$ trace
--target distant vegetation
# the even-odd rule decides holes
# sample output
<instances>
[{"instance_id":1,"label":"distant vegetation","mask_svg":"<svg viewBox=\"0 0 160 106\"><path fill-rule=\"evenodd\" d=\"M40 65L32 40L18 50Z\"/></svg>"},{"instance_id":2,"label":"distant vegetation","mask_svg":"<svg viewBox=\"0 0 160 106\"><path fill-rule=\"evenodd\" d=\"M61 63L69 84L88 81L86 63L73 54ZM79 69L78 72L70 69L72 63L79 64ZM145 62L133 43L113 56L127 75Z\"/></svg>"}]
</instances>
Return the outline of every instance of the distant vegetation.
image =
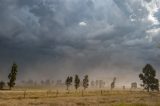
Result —
<instances>
[{"instance_id":1,"label":"distant vegetation","mask_svg":"<svg viewBox=\"0 0 160 106\"><path fill-rule=\"evenodd\" d=\"M74 85L74 88L77 90L81 85L84 89L84 90L88 88L90 86L92 88L96 87L100 88L104 87L105 83L103 80L89 81L89 76L87 75L85 75L82 81L78 75L73 76L75 77L69 76L67 77L64 83L63 84L62 80L58 80L57 79L56 86L60 86L65 85L67 90L69 91L70 86ZM145 90L149 91L147 92L154 91L159 91L159 81L156 77L156 71L153 67L153 66L149 64L145 64L147 65L143 68L142 73L139 74L139 77L141 81L142 79L142 83L141 85L144 89ZM13 63L12 68L11 66L11 71L8 76L9 81L7 83L10 90L16 85L16 78L18 70L18 67L16 63ZM54 83L53 79L51 82L49 79L45 81L41 80L41 86L49 86L53 84ZM32 81L34 80L31 80L27 81L23 81L21 82L25 85L37 85L37 82ZM116 78L115 76L113 79L110 86L112 91L115 88ZM0 81L0 90L4 89L5 85L6 85L4 81ZM132 82L131 85L131 89L135 89L137 88L137 84L136 82ZM123 84L123 90L125 90L125 86Z\"/></svg>"},{"instance_id":2,"label":"distant vegetation","mask_svg":"<svg viewBox=\"0 0 160 106\"><path fill-rule=\"evenodd\" d=\"M65 82L66 86L67 86L67 90L69 90L69 86L73 85L72 84L72 82L73 78L69 76L68 76Z\"/></svg>"},{"instance_id":3,"label":"distant vegetation","mask_svg":"<svg viewBox=\"0 0 160 106\"><path fill-rule=\"evenodd\" d=\"M80 86L80 79L78 75L75 75L75 81L74 79L75 86L76 91Z\"/></svg>"},{"instance_id":4,"label":"distant vegetation","mask_svg":"<svg viewBox=\"0 0 160 106\"><path fill-rule=\"evenodd\" d=\"M116 77L114 77L113 82L111 84L111 90L115 88Z\"/></svg>"},{"instance_id":5,"label":"distant vegetation","mask_svg":"<svg viewBox=\"0 0 160 106\"><path fill-rule=\"evenodd\" d=\"M89 82L88 75L85 75L83 81L83 85L84 89L88 88L89 84Z\"/></svg>"},{"instance_id":6,"label":"distant vegetation","mask_svg":"<svg viewBox=\"0 0 160 106\"><path fill-rule=\"evenodd\" d=\"M0 84L0 90L2 90L4 88L5 84L5 82L1 81Z\"/></svg>"}]
</instances>

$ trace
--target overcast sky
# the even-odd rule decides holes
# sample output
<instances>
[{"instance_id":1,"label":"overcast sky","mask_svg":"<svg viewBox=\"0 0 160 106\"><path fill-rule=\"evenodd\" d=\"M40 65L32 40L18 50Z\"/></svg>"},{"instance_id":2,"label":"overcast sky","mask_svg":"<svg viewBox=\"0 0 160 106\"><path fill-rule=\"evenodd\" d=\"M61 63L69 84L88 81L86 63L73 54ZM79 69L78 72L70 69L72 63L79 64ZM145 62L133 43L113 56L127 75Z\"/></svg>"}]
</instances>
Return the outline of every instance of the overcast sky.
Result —
<instances>
[{"instance_id":1,"label":"overcast sky","mask_svg":"<svg viewBox=\"0 0 160 106\"><path fill-rule=\"evenodd\" d=\"M108 78L116 76L123 76L123 78L131 78L131 76L137 76L143 68L145 64L149 63L153 65L158 72L160 69L160 27L160 0L0 0L0 70L3 74L0 74L1 78L5 78L9 72L13 62L17 63L19 67L19 71L18 78L20 79L43 78L41 79L50 78L63 78L63 76L78 74L81 75L88 74L95 78Z\"/></svg>"}]
</instances>

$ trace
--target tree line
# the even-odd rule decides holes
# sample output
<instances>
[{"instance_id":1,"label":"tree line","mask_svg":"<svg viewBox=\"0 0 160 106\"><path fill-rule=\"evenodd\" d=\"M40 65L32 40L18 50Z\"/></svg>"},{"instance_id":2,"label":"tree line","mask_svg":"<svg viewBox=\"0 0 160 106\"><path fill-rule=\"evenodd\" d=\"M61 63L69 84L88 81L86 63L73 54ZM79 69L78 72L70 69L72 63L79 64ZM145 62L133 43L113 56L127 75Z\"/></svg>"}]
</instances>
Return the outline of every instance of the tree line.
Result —
<instances>
[{"instance_id":1,"label":"tree line","mask_svg":"<svg viewBox=\"0 0 160 106\"><path fill-rule=\"evenodd\" d=\"M147 92L154 91L159 91L159 81L156 77L155 79L156 75L156 71L153 67L153 66L149 64L145 64L147 65L142 69L142 73L139 74L139 77L141 81L142 79L142 83L141 85L144 89L145 90L149 91ZM65 82L65 84L67 88L68 91L70 86L71 86L73 81L73 77L72 76L68 76ZM78 75L75 75L74 84L75 89L77 90L79 88L80 84L80 80ZM86 75L85 77L84 75L83 83L83 87L84 89L88 88L89 84L89 82L88 75ZM114 77L113 82L111 84L111 90L115 88L116 77ZM135 85L135 83L132 84Z\"/></svg>"},{"instance_id":2,"label":"tree line","mask_svg":"<svg viewBox=\"0 0 160 106\"><path fill-rule=\"evenodd\" d=\"M74 86L76 90L80 87L80 79L78 75L75 75L74 82L73 81L73 77L72 76L68 76L65 82L65 84L67 88L68 91L69 89L69 88L72 84L73 82L74 84ZM82 80L83 85L82 83L84 89L87 89L89 85L89 80L88 75L85 75L83 81Z\"/></svg>"},{"instance_id":3,"label":"tree line","mask_svg":"<svg viewBox=\"0 0 160 106\"><path fill-rule=\"evenodd\" d=\"M146 64L144 68L142 69L142 73L139 74L139 77L141 81L142 79L142 83L141 85L144 89L145 90L149 91L147 92L154 91L159 91L159 81L156 77L156 71L151 64ZM16 63L13 63L12 68L11 66L11 70L8 76L9 82L8 80L7 84L10 90L17 84L15 83L18 70L18 67ZM74 86L76 90L80 87L80 83L81 81L78 75L75 75L74 78L74 80L72 76L68 76L65 81L66 89L69 90L70 86L74 84ZM89 85L89 79L88 75L85 75L82 81L82 85L84 89L87 89ZM3 89L5 85L5 82L4 81L0 81L0 89ZM114 78L112 83L111 84L111 88L112 90L115 86L115 84L116 78Z\"/></svg>"}]
</instances>

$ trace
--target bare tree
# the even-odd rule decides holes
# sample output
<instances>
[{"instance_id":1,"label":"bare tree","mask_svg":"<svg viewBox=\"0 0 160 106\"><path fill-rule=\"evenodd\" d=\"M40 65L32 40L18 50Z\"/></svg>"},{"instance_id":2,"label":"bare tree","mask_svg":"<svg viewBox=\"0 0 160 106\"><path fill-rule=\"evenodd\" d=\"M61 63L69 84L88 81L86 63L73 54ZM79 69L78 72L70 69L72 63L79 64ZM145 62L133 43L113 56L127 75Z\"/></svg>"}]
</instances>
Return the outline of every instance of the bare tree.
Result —
<instances>
[{"instance_id":1,"label":"bare tree","mask_svg":"<svg viewBox=\"0 0 160 106\"><path fill-rule=\"evenodd\" d=\"M111 85L111 90L115 88L116 77L114 77L112 82Z\"/></svg>"}]
</instances>

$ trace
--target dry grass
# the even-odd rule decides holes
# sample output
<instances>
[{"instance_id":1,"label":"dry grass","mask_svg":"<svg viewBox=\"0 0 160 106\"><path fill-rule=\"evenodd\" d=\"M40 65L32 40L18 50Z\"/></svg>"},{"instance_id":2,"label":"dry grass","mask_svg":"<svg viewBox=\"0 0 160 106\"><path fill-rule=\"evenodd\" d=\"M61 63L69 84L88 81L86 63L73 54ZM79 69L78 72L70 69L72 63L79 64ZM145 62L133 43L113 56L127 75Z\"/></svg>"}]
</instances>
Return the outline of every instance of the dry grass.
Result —
<instances>
[{"instance_id":1,"label":"dry grass","mask_svg":"<svg viewBox=\"0 0 160 106\"><path fill-rule=\"evenodd\" d=\"M18 90L14 90L12 91L0 91L0 106L160 106L160 94L158 93L154 93L150 94L146 92L138 91L107 91L91 90L83 92L81 91L73 91L69 92L63 91L62 90L57 92L57 90L28 90L25 92L22 90L16 91Z\"/></svg>"}]
</instances>

